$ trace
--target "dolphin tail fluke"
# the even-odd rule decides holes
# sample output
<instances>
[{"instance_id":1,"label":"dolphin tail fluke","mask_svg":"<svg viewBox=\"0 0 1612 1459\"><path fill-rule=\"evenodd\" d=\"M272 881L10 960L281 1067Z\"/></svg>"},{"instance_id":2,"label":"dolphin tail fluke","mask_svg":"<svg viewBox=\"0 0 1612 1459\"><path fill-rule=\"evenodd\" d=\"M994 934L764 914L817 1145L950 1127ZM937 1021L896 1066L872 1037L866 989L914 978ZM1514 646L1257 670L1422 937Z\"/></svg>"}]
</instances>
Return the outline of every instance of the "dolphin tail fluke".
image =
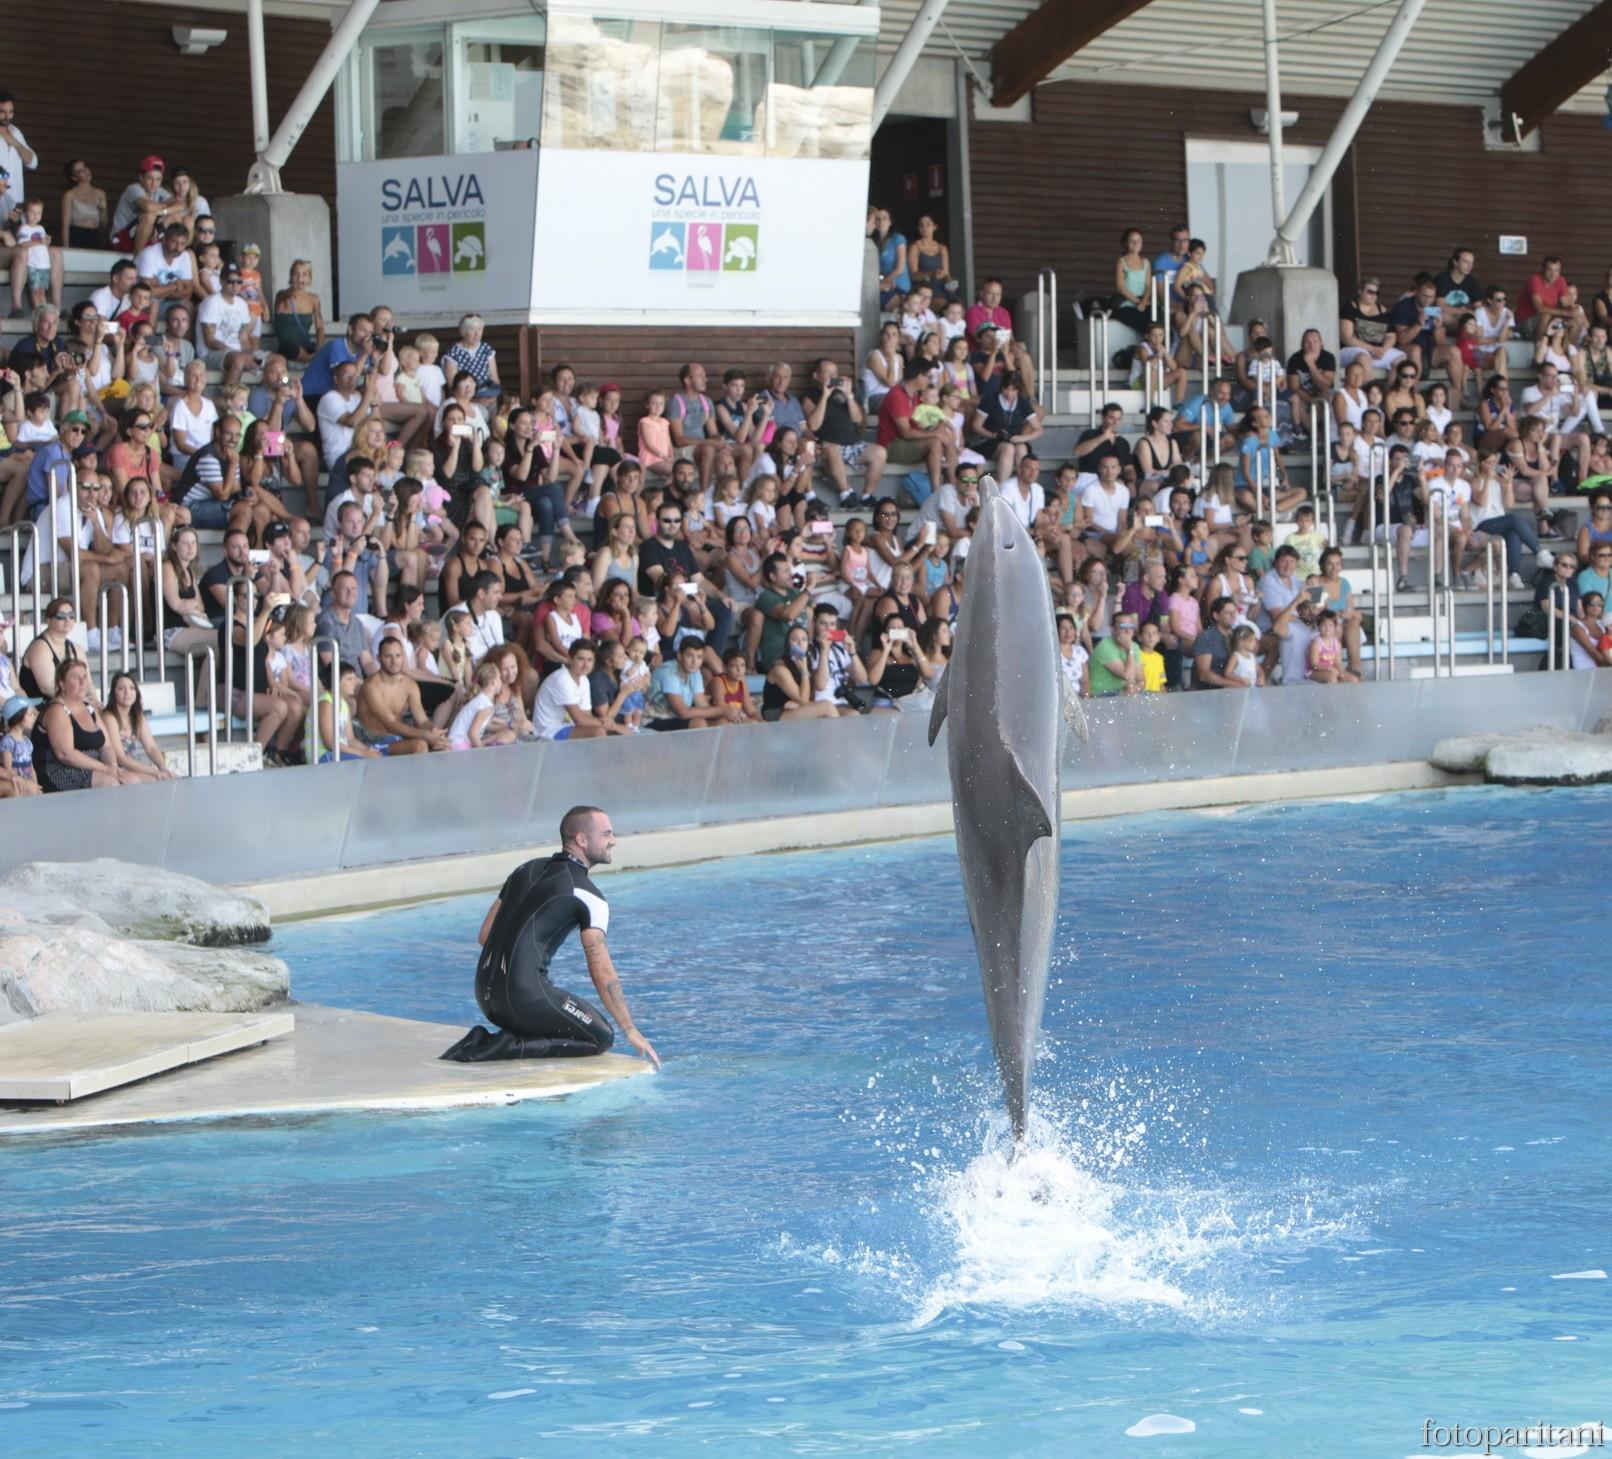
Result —
<instances>
[{"instance_id":1,"label":"dolphin tail fluke","mask_svg":"<svg viewBox=\"0 0 1612 1459\"><path fill-rule=\"evenodd\" d=\"M934 701L929 722L927 740L929 747L933 746L945 721L947 713L947 691L950 675L943 675L939 689L934 694Z\"/></svg>"}]
</instances>

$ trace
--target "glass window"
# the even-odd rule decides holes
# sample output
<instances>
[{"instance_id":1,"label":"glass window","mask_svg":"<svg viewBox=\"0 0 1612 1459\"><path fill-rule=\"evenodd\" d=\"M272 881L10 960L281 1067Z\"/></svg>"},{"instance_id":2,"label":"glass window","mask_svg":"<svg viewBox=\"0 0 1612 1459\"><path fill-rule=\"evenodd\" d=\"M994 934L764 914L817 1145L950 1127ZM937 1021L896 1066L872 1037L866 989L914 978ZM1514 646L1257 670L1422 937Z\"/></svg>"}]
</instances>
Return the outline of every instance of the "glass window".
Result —
<instances>
[{"instance_id":1,"label":"glass window","mask_svg":"<svg viewBox=\"0 0 1612 1459\"><path fill-rule=\"evenodd\" d=\"M761 155L762 140L758 124L770 74L770 31L721 25L666 23L661 47L656 146L662 152L717 153L732 155Z\"/></svg>"},{"instance_id":2,"label":"glass window","mask_svg":"<svg viewBox=\"0 0 1612 1459\"><path fill-rule=\"evenodd\" d=\"M367 131L371 145L365 150L374 160L445 154L443 44L440 29L429 38L391 39L371 43L368 48Z\"/></svg>"},{"instance_id":3,"label":"glass window","mask_svg":"<svg viewBox=\"0 0 1612 1459\"><path fill-rule=\"evenodd\" d=\"M772 76L762 112L766 155L784 157L864 159L870 155L875 67L874 38L775 31L772 37Z\"/></svg>"},{"instance_id":4,"label":"glass window","mask_svg":"<svg viewBox=\"0 0 1612 1459\"><path fill-rule=\"evenodd\" d=\"M550 16L543 104L542 145L568 148L646 152L655 150L657 97L661 23L619 19L597 19L575 14L557 13Z\"/></svg>"},{"instance_id":5,"label":"glass window","mask_svg":"<svg viewBox=\"0 0 1612 1459\"><path fill-rule=\"evenodd\" d=\"M546 26L544 16L533 15L502 21L454 26L455 42L461 49L461 102L458 108L458 152L480 152L533 144L539 136L543 113Z\"/></svg>"}]
</instances>

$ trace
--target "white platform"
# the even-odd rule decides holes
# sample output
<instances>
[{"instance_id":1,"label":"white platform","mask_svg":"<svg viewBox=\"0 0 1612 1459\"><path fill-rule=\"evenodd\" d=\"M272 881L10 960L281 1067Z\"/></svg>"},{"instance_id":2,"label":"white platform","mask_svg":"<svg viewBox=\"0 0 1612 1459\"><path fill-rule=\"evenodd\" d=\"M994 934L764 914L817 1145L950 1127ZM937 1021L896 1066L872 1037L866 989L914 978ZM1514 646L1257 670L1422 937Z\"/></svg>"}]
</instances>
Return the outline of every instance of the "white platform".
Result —
<instances>
[{"instance_id":1,"label":"white platform","mask_svg":"<svg viewBox=\"0 0 1612 1459\"><path fill-rule=\"evenodd\" d=\"M296 1020L289 1010L263 1013L126 1013L94 1014L56 1013L0 1028L0 1101L71 1102L291 1033Z\"/></svg>"},{"instance_id":2,"label":"white platform","mask_svg":"<svg viewBox=\"0 0 1612 1459\"><path fill-rule=\"evenodd\" d=\"M131 1087L111 1090L86 1103L25 1109L0 1107L0 1135L50 1132L143 1123L358 1110L409 1111L506 1104L561 1095L649 1071L644 1060L613 1054L577 1059L461 1064L443 1062L439 1057L469 1026L435 1024L315 1005L294 1005L295 1027L287 1036L221 1060L177 1069Z\"/></svg>"}]
</instances>

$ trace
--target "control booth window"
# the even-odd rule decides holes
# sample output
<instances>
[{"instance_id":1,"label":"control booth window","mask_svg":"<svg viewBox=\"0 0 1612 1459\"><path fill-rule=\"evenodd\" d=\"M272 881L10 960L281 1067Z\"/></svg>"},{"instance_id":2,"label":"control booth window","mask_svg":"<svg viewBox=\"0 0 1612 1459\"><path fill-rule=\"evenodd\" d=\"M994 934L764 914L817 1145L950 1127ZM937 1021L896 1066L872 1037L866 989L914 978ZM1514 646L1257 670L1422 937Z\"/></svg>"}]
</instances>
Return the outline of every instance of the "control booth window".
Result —
<instances>
[{"instance_id":1,"label":"control booth window","mask_svg":"<svg viewBox=\"0 0 1612 1459\"><path fill-rule=\"evenodd\" d=\"M717 24L660 22L555 13L549 17L542 145L569 149L865 160L870 151L874 73L873 39Z\"/></svg>"}]
</instances>

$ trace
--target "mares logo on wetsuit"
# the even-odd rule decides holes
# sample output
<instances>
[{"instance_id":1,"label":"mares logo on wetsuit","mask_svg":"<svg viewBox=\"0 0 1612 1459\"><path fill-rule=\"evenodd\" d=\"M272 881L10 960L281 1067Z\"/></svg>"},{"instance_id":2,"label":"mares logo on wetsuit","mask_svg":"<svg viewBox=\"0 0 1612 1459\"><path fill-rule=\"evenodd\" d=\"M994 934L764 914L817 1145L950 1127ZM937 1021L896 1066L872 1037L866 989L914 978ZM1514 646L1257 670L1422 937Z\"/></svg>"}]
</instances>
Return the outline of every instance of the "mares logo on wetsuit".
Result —
<instances>
[{"instance_id":1,"label":"mares logo on wetsuit","mask_svg":"<svg viewBox=\"0 0 1612 1459\"><path fill-rule=\"evenodd\" d=\"M568 997L563 1004L563 1012L567 1015L586 1025L591 1026L593 1021L589 1013L580 1007Z\"/></svg>"}]
</instances>

